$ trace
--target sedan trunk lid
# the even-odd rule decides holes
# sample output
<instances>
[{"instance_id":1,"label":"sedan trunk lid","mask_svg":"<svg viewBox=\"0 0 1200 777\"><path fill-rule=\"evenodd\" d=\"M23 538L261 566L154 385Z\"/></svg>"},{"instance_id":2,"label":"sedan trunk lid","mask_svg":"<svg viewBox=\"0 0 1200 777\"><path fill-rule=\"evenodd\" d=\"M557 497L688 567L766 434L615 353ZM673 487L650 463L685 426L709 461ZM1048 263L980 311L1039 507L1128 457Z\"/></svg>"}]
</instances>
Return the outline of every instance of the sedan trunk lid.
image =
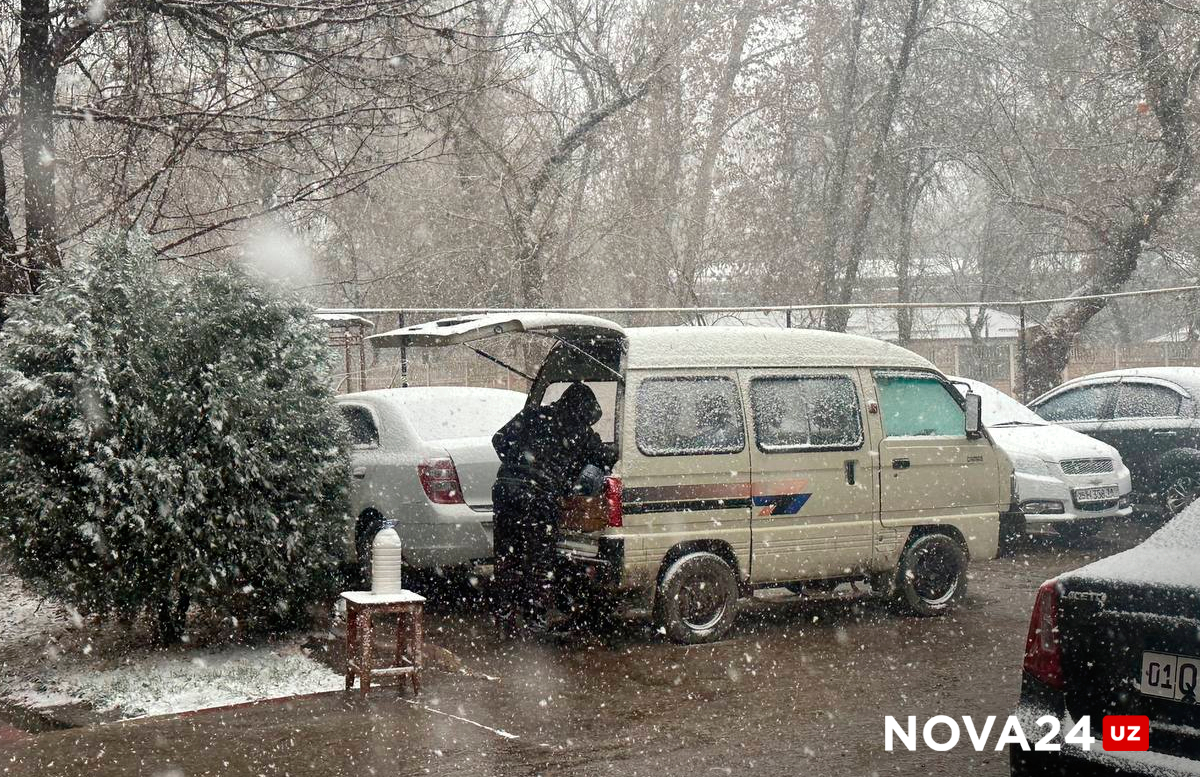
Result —
<instances>
[{"instance_id":1,"label":"sedan trunk lid","mask_svg":"<svg viewBox=\"0 0 1200 777\"><path fill-rule=\"evenodd\" d=\"M444 440L438 442L446 451L454 463L462 490L464 501L475 510L490 511L492 504L492 489L499 467L499 460L493 448L490 438L479 437Z\"/></svg>"}]
</instances>

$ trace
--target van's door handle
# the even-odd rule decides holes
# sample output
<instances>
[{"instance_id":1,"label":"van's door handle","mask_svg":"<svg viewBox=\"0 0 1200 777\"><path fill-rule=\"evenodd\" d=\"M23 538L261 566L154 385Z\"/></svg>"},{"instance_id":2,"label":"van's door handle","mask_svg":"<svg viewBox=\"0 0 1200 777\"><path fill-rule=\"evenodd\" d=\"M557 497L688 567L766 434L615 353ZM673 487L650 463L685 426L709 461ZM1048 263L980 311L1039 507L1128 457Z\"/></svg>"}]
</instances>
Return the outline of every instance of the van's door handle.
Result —
<instances>
[{"instance_id":1,"label":"van's door handle","mask_svg":"<svg viewBox=\"0 0 1200 777\"><path fill-rule=\"evenodd\" d=\"M892 468L897 470L908 469L910 466L910 460L907 458L896 458L892 460Z\"/></svg>"},{"instance_id":2,"label":"van's door handle","mask_svg":"<svg viewBox=\"0 0 1200 777\"><path fill-rule=\"evenodd\" d=\"M1178 433L1174 430L1155 430L1152 434L1159 437L1175 437Z\"/></svg>"},{"instance_id":3,"label":"van's door handle","mask_svg":"<svg viewBox=\"0 0 1200 777\"><path fill-rule=\"evenodd\" d=\"M366 467L357 467L352 470L352 477L355 479L361 479L365 478L366 474Z\"/></svg>"},{"instance_id":4,"label":"van's door handle","mask_svg":"<svg viewBox=\"0 0 1200 777\"><path fill-rule=\"evenodd\" d=\"M856 460L847 460L845 463L845 474L847 483L852 486L856 484Z\"/></svg>"}]
</instances>

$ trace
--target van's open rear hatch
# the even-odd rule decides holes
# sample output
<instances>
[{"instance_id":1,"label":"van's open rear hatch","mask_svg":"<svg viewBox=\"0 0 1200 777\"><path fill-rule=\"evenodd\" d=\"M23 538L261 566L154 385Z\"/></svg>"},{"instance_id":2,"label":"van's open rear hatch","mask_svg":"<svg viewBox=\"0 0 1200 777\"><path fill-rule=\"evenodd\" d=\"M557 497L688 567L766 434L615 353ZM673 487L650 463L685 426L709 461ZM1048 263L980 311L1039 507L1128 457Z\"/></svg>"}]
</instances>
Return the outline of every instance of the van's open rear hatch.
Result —
<instances>
[{"instance_id":1,"label":"van's open rear hatch","mask_svg":"<svg viewBox=\"0 0 1200 777\"><path fill-rule=\"evenodd\" d=\"M437 347L469 343L505 334L527 333L548 335L571 341L599 336L613 337L622 335L624 330L619 324L597 317L576 314L531 312L471 315L445 319L408 326L369 336L365 339L375 347Z\"/></svg>"}]
</instances>

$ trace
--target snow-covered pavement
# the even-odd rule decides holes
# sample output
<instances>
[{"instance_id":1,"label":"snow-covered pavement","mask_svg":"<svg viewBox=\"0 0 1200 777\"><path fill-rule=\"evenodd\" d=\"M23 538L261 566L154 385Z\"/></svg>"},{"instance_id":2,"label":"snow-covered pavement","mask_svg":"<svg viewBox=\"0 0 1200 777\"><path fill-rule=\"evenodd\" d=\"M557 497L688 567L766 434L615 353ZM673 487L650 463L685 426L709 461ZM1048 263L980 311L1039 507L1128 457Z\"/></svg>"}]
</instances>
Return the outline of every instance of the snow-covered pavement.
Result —
<instances>
[{"instance_id":1,"label":"snow-covered pavement","mask_svg":"<svg viewBox=\"0 0 1200 777\"><path fill-rule=\"evenodd\" d=\"M149 648L144 634L123 632L113 624L97 628L67 608L39 598L8 573L0 573L0 699L35 711L83 705L110 718L172 713L343 688L343 676L309 656L304 644L308 635L298 635L271 644L212 648L183 645L166 651Z\"/></svg>"}]
</instances>

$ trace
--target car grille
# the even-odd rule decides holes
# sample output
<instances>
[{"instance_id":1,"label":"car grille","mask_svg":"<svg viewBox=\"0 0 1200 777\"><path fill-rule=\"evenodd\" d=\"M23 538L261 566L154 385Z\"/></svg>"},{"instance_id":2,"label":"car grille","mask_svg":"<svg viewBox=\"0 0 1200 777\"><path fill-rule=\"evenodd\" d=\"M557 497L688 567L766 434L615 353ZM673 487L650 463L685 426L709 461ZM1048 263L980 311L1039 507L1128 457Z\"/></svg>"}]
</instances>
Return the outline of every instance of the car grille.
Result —
<instances>
[{"instance_id":1,"label":"car grille","mask_svg":"<svg viewBox=\"0 0 1200 777\"><path fill-rule=\"evenodd\" d=\"M1068 475L1085 475L1102 473L1114 471L1114 464L1112 459L1071 459L1061 461L1060 465L1064 473Z\"/></svg>"}]
</instances>

